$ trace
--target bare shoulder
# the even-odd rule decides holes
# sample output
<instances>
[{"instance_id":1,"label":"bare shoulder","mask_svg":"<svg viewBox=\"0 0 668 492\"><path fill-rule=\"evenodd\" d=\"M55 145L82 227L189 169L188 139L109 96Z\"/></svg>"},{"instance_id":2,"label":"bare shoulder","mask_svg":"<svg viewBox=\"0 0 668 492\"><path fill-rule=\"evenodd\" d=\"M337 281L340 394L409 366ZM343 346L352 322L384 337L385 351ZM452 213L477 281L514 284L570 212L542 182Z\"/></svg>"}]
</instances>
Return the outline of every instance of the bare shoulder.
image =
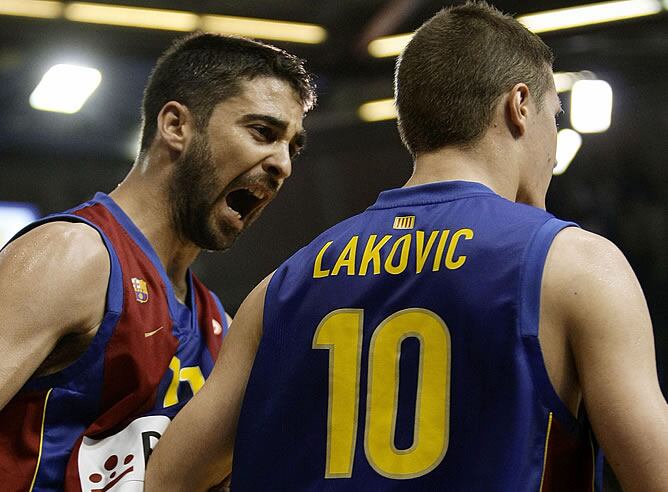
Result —
<instances>
[{"instance_id":1,"label":"bare shoulder","mask_svg":"<svg viewBox=\"0 0 668 492\"><path fill-rule=\"evenodd\" d=\"M597 234L575 227L567 227L557 234L550 251L549 260L566 269L564 273L568 275L584 270L589 271L602 268L616 270L620 267L630 268L623 254L616 245L609 240Z\"/></svg>"},{"instance_id":2,"label":"bare shoulder","mask_svg":"<svg viewBox=\"0 0 668 492\"><path fill-rule=\"evenodd\" d=\"M10 243L0 254L0 292L5 300L3 306L11 306L20 314L39 319L47 315L35 316L37 310L42 314L46 310L56 313L73 331L86 330L100 313L100 303L103 310L110 269L109 255L99 233L87 224L64 222L50 222L37 227Z\"/></svg>"},{"instance_id":3,"label":"bare shoulder","mask_svg":"<svg viewBox=\"0 0 668 492\"><path fill-rule=\"evenodd\" d=\"M0 337L3 342L0 346L0 409L4 406L53 351L63 336L71 334L89 334L95 331L103 318L106 304L106 292L110 270L109 256L99 234L90 226L76 223L54 222L39 226L9 244L0 254Z\"/></svg>"},{"instance_id":4,"label":"bare shoulder","mask_svg":"<svg viewBox=\"0 0 668 492\"><path fill-rule=\"evenodd\" d=\"M668 408L658 383L651 319L641 287L630 265L620 250L611 242L595 234L575 228L568 228L557 234L546 261L543 282L544 298L558 321L565 328L568 346L572 353L579 384L594 432L625 490L668 490L668 472L664 464L668 458Z\"/></svg>"},{"instance_id":5,"label":"bare shoulder","mask_svg":"<svg viewBox=\"0 0 668 492\"><path fill-rule=\"evenodd\" d=\"M549 251L545 266L543 286L546 298L564 308L565 321L574 321L572 317L583 318L600 309L607 309L611 303L624 299L623 305L618 308L646 311L646 305L640 286L632 269L624 255L614 243L596 234L572 226L561 231L556 237Z\"/></svg>"},{"instance_id":6,"label":"bare shoulder","mask_svg":"<svg viewBox=\"0 0 668 492\"><path fill-rule=\"evenodd\" d=\"M76 254L83 261L97 261L101 263L102 259L107 257L106 249L98 232L89 225L82 223L59 221L54 221L43 224L27 232L8 245L0 254L0 262L25 260L30 256L40 258L34 253L43 253L51 256L65 254Z\"/></svg>"}]
</instances>

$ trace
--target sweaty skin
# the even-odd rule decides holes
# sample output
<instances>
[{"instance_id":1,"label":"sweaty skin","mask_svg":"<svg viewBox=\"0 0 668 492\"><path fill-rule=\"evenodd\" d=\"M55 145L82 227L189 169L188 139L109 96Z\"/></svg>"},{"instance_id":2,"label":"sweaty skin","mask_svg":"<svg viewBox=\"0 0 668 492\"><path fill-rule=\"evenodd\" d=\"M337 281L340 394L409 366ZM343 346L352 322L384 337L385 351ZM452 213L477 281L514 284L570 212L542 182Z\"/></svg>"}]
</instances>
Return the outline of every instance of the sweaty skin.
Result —
<instances>
[{"instance_id":1,"label":"sweaty skin","mask_svg":"<svg viewBox=\"0 0 668 492\"><path fill-rule=\"evenodd\" d=\"M88 225L57 222L40 226L8 245L0 254L0 279L12 279L0 282L0 318L2 322L0 333L0 409L4 407L23 384L39 368L40 375L50 373L72 362L85 348L97 331L104 313L106 291L110 268L109 257L99 234ZM66 335L70 336L58 343Z\"/></svg>"}]
</instances>

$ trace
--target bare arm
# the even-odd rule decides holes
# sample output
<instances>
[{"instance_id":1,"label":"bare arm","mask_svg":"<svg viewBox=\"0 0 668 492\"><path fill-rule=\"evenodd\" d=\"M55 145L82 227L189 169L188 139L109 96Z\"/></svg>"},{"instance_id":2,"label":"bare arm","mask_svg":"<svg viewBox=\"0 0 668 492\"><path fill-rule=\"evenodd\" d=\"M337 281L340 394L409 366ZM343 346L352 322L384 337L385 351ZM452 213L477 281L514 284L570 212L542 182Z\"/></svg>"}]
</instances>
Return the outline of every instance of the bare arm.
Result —
<instances>
[{"instance_id":1,"label":"bare arm","mask_svg":"<svg viewBox=\"0 0 668 492\"><path fill-rule=\"evenodd\" d=\"M244 301L236 314L228 335L224 339L218 359L210 376L198 394L180 411L159 442L150 459L145 482L145 491L194 491L205 490L221 482L231 471L233 450L237 424L247 383L262 333L263 308L266 288L271 276L258 285Z\"/></svg>"},{"instance_id":2,"label":"bare arm","mask_svg":"<svg viewBox=\"0 0 668 492\"><path fill-rule=\"evenodd\" d=\"M108 254L98 233L87 225L62 222L53 222L38 227L8 245L0 254L0 410L4 407L52 351L61 337L70 333L83 333L98 327L103 315L105 304L105 295L110 271Z\"/></svg>"},{"instance_id":3,"label":"bare arm","mask_svg":"<svg viewBox=\"0 0 668 492\"><path fill-rule=\"evenodd\" d=\"M610 242L594 234L575 228L567 228L558 235L550 251L544 274L545 301L557 305L575 364L578 382L594 432L625 491L668 491L668 407L658 384L651 320L641 288L631 268L621 252Z\"/></svg>"}]
</instances>

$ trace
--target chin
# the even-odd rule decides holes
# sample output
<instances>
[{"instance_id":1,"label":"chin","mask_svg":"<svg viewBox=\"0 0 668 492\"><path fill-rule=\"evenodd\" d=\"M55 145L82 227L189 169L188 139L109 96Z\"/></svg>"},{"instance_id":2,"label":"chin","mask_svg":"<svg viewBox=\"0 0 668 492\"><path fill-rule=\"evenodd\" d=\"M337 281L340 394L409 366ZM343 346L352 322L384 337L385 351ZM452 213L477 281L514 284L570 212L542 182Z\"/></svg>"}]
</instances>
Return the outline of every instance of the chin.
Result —
<instances>
[{"instance_id":1,"label":"chin","mask_svg":"<svg viewBox=\"0 0 668 492\"><path fill-rule=\"evenodd\" d=\"M221 251L229 249L234 243L238 237L241 231L233 230L231 228L224 225L223 227L210 228L205 231L201 231L194 237L190 239L196 246L203 250L212 251Z\"/></svg>"},{"instance_id":2,"label":"chin","mask_svg":"<svg viewBox=\"0 0 668 492\"><path fill-rule=\"evenodd\" d=\"M213 252L220 251L224 251L228 249L233 245L237 238L230 239L226 238L225 240L207 241L208 242L196 243L196 245L201 249L207 251Z\"/></svg>"}]
</instances>

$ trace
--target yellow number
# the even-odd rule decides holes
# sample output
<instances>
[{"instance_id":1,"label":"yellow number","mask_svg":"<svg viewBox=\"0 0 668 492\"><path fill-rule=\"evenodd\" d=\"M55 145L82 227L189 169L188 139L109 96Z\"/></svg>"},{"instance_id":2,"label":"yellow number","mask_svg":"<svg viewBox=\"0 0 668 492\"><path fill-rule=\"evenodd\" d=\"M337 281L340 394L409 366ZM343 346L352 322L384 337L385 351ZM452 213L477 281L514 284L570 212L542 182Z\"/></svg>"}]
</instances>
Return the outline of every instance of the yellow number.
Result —
<instances>
[{"instance_id":1,"label":"yellow number","mask_svg":"<svg viewBox=\"0 0 668 492\"><path fill-rule=\"evenodd\" d=\"M170 362L169 368L172 372L172 379L165 395L163 402L163 407L168 407L178 403L178 390L180 382L187 382L191 388L193 395L199 391L203 385L205 380L200 368L198 366L181 368L181 363L179 358L174 356Z\"/></svg>"},{"instance_id":2,"label":"yellow number","mask_svg":"<svg viewBox=\"0 0 668 492\"><path fill-rule=\"evenodd\" d=\"M450 343L448 329L444 322L432 312L420 309L408 309L394 314L382 322L373 334L369 351L368 388L365 430L365 451L370 464L380 474L391 478L404 479L425 475L439 464L447 451L449 432L448 408L449 403ZM420 344L420 354L416 400L415 404L414 439L411 447L404 450L396 449L394 443L399 387L399 366L401 343L408 337L416 337Z\"/></svg>"},{"instance_id":3,"label":"yellow number","mask_svg":"<svg viewBox=\"0 0 668 492\"><path fill-rule=\"evenodd\" d=\"M329 387L327 452L325 478L344 478L351 477L357 428L359 401L359 384L362 337L362 310L343 309L334 311L324 318L319 325L314 335L313 348L330 350L329 359Z\"/></svg>"},{"instance_id":4,"label":"yellow number","mask_svg":"<svg viewBox=\"0 0 668 492\"><path fill-rule=\"evenodd\" d=\"M389 478L406 479L421 476L434 469L442 460L447 450L449 440L450 336L447 326L439 316L429 310L413 308L397 312L385 319L373 333L369 350L368 383L365 430L365 453L370 464L378 473ZM351 477L357 431L361 361L361 345L363 326L363 310L342 309L334 311L324 318L315 333L313 347L330 349L329 370L329 394L326 478ZM401 451L394 446L399 384L399 362L402 341L410 337L416 338L420 344L418 383L415 406L414 439L410 448Z\"/></svg>"}]
</instances>

